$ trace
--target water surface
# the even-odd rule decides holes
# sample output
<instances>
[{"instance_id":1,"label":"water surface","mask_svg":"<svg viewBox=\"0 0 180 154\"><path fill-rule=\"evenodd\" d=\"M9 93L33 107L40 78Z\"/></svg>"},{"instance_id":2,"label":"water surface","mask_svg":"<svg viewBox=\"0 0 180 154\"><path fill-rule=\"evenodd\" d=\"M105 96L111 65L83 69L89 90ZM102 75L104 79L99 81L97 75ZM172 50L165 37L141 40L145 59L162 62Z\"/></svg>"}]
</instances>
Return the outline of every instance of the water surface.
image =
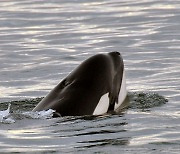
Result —
<instances>
[{"instance_id":1,"label":"water surface","mask_svg":"<svg viewBox=\"0 0 180 154\"><path fill-rule=\"evenodd\" d=\"M28 105L22 109L23 104L15 105L15 101L27 99L28 100L44 96L70 72L84 60L89 57L98 53L114 51L120 51L123 56L124 60L127 79L127 87L129 92L139 92L156 93L163 96L169 100L166 104L154 107L144 111L139 108L131 108L119 115L108 115L100 117L87 118L85 117L69 117L54 119L37 119L15 115L15 123L9 124L0 123L0 148L2 152L20 152L85 153L179 153L180 149L180 96L179 92L180 78L180 29L180 2L177 0L172 1L168 0L144 0L140 1L130 0L113 0L109 1L105 0L94 0L90 1L86 0L60 0L53 0L46 2L42 0L32 1L24 0L20 1L14 0L0 1L0 94L0 102L5 104L4 102L12 101L19 113L29 109Z\"/></svg>"}]
</instances>

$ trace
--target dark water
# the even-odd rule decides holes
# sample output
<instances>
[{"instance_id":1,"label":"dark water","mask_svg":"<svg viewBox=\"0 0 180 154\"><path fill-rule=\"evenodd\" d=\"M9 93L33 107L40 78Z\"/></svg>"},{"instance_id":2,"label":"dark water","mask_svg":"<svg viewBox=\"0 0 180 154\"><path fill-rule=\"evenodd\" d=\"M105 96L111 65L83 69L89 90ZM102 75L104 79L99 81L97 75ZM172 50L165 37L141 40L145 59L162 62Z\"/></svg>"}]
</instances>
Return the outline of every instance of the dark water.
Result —
<instances>
[{"instance_id":1,"label":"dark water","mask_svg":"<svg viewBox=\"0 0 180 154\"><path fill-rule=\"evenodd\" d=\"M11 101L11 116L15 120L12 124L0 123L0 152L15 152L64 153L165 153L179 153L180 149L180 87L180 44L180 2L177 0L172 1L168 0L144 0L140 1L130 0L93 1L81 0L60 0L42 1L44 0L30 1L24 0L20 1L14 0L0 1L0 93L1 111L8 108L6 102ZM106 115L98 117L68 117L53 119L48 117L33 115L30 113L23 114L31 109L38 101L36 98L45 96L56 84L85 59L97 53L106 52L110 51L120 51L123 56L125 64L127 83L127 87L133 98L131 101L131 107L119 115ZM169 102L159 100L163 95ZM26 101L17 101L26 99Z\"/></svg>"}]
</instances>

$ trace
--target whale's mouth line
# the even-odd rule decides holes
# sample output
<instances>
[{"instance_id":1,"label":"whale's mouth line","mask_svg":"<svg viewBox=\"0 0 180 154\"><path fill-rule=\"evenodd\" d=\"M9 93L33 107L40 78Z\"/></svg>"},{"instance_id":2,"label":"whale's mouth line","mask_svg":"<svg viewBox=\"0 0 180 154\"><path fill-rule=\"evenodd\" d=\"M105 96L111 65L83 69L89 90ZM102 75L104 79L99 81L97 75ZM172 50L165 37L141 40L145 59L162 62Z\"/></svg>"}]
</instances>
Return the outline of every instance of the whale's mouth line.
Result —
<instances>
[{"instance_id":1,"label":"whale's mouth line","mask_svg":"<svg viewBox=\"0 0 180 154\"><path fill-rule=\"evenodd\" d=\"M53 114L53 118L60 117L62 117L60 113L55 111Z\"/></svg>"}]
</instances>

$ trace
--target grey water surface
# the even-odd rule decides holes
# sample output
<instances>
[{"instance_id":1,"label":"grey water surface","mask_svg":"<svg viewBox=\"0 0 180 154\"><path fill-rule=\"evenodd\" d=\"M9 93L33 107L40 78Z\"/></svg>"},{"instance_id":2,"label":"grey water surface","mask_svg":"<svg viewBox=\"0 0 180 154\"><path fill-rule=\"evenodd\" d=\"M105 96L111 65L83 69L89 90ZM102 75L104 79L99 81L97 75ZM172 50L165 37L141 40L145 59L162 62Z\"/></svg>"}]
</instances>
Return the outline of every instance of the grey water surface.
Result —
<instances>
[{"instance_id":1,"label":"grey water surface","mask_svg":"<svg viewBox=\"0 0 180 154\"><path fill-rule=\"evenodd\" d=\"M98 117L67 117L52 119L36 119L19 116L15 114L14 118L18 120L11 124L0 123L0 153L12 152L45 153L125 153L133 154L166 153L179 153L180 149L180 41L180 0L110 0L51 0L47 1L43 0L0 0L0 100L1 104L11 101L12 106L16 107L16 111L20 113L24 104L19 104L15 105L15 101L35 99L44 96L70 72L84 60L89 57L95 54L104 52L117 51L121 52L124 60L126 73L127 87L129 92L147 93L151 95L154 93L165 97L169 101L161 105L153 106L146 110L136 107L129 108L120 115L106 115ZM148 103L145 98L144 103Z\"/></svg>"}]
</instances>

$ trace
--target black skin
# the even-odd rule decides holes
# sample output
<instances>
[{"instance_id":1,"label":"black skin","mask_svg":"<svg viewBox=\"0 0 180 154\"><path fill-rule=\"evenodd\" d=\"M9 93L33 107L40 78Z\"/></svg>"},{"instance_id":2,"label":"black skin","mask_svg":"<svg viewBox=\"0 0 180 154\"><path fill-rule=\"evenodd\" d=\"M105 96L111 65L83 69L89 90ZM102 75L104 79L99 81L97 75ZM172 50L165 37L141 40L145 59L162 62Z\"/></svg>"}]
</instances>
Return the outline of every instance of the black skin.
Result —
<instances>
[{"instance_id":1,"label":"black skin","mask_svg":"<svg viewBox=\"0 0 180 154\"><path fill-rule=\"evenodd\" d=\"M108 111L114 110L115 102L118 102L118 96L121 85L122 78L123 72L124 67L123 60L119 52L111 52L107 54L98 54L89 58L82 63L63 80L32 110L37 111L43 110L52 109L56 110L56 115L68 116L92 115L102 95L109 93L110 102Z\"/></svg>"}]
</instances>

